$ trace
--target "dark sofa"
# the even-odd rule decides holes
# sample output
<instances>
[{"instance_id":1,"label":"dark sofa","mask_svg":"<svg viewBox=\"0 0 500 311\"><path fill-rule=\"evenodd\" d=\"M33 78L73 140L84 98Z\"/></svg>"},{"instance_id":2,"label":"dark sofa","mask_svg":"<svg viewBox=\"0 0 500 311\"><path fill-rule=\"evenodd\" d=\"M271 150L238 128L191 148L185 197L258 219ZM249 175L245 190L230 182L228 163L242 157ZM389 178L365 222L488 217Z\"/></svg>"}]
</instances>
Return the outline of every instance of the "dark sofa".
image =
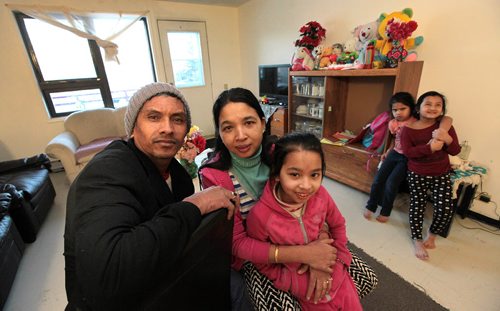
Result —
<instances>
[{"instance_id":1,"label":"dark sofa","mask_svg":"<svg viewBox=\"0 0 500 311\"><path fill-rule=\"evenodd\" d=\"M8 193L0 193L0 310L2 310L9 293L17 271L22 255L24 251L25 245L11 217L8 212L12 201L11 195Z\"/></svg>"},{"instance_id":2,"label":"dark sofa","mask_svg":"<svg viewBox=\"0 0 500 311\"><path fill-rule=\"evenodd\" d=\"M35 241L38 232L54 200L55 194L54 188L49 176L50 166L50 162L46 154L40 154L32 157L14 160L0 162L0 192L8 192L16 203L11 205L9 212L24 241L28 243Z\"/></svg>"}]
</instances>

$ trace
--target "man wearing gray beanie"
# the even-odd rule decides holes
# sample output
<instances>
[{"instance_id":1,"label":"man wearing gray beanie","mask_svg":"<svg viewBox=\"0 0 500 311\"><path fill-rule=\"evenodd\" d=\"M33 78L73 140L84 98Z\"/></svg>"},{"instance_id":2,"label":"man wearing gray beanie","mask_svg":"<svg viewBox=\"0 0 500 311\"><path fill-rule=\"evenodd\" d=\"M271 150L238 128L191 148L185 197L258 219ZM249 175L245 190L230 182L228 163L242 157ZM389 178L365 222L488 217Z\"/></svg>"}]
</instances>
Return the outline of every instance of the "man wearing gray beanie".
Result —
<instances>
[{"instance_id":1,"label":"man wearing gray beanie","mask_svg":"<svg viewBox=\"0 0 500 311\"><path fill-rule=\"evenodd\" d=\"M195 193L191 177L174 157L182 145L191 125L190 109L185 98L175 86L165 83L152 83L141 88L130 98L124 120L128 141L118 140L113 142L90 161L73 182L68 193L64 246L66 285L68 304L65 310L132 310L177 308L174 294L187 293L194 298L201 293L195 292L197 284L203 284L206 290L208 281L214 289L222 289L219 295L209 295L217 303L223 301L218 307L204 299L189 299L178 306L188 310L190 305L199 309L200 303L221 310L230 308L229 281L231 222L223 221L229 225L227 241L212 240L207 246L217 249L218 243L223 243L227 261L215 258L210 262L206 254L197 254L198 266L206 270L215 268L214 259L227 266L220 274L212 274L208 280L198 273L195 284L183 283L181 276L192 267L182 267L189 260L184 257L192 235L201 224L203 215L221 208L228 208L227 219L231 218L238 200L234 193L221 187L214 187ZM188 288L176 289L174 284L182 284ZM168 287L171 294L165 294Z\"/></svg>"}]
</instances>

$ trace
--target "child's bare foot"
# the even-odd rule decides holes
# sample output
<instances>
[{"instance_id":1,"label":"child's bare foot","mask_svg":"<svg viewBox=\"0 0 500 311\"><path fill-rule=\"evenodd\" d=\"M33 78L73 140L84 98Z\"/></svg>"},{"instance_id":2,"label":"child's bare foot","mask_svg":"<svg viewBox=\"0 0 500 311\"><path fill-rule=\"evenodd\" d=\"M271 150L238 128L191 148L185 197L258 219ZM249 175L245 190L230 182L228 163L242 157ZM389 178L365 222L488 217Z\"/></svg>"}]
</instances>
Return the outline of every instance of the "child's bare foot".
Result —
<instances>
[{"instance_id":1,"label":"child's bare foot","mask_svg":"<svg viewBox=\"0 0 500 311\"><path fill-rule=\"evenodd\" d=\"M427 237L423 243L424 247L428 249L432 249L436 248L435 242L436 236L436 235L429 232L428 233Z\"/></svg>"},{"instance_id":2,"label":"child's bare foot","mask_svg":"<svg viewBox=\"0 0 500 311\"><path fill-rule=\"evenodd\" d=\"M422 240L413 240L415 252L416 257L422 260L428 260L429 257Z\"/></svg>"},{"instance_id":3,"label":"child's bare foot","mask_svg":"<svg viewBox=\"0 0 500 311\"><path fill-rule=\"evenodd\" d=\"M376 219L378 222L385 223L389 220L389 217L388 216L384 216L380 215L376 217Z\"/></svg>"},{"instance_id":4,"label":"child's bare foot","mask_svg":"<svg viewBox=\"0 0 500 311\"><path fill-rule=\"evenodd\" d=\"M368 219L366 220L371 220L373 214L370 210L366 209L365 210L363 214L364 218Z\"/></svg>"}]
</instances>

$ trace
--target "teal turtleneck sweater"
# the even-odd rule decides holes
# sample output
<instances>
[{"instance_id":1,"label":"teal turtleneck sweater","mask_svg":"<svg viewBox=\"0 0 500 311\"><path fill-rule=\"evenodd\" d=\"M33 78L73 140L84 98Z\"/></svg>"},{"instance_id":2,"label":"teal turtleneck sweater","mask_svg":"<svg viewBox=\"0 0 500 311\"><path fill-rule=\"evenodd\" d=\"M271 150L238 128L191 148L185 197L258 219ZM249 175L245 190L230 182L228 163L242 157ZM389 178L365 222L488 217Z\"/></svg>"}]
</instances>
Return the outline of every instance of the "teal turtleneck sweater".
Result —
<instances>
[{"instance_id":1,"label":"teal turtleneck sweater","mask_svg":"<svg viewBox=\"0 0 500 311\"><path fill-rule=\"evenodd\" d=\"M249 195L255 200L259 199L266 183L269 177L269 167L262 162L261 159L262 145L255 155L249 158L241 158L230 152L232 163L231 171L238 179L240 183Z\"/></svg>"}]
</instances>

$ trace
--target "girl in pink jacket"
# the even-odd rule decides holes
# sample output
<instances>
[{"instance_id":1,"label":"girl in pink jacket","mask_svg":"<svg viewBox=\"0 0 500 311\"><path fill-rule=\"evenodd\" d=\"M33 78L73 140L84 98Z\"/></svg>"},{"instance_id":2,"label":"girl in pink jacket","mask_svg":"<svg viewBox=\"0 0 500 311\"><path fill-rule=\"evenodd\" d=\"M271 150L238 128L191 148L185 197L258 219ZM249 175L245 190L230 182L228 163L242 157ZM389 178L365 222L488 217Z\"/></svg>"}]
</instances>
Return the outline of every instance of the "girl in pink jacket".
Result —
<instances>
[{"instance_id":1,"label":"girl in pink jacket","mask_svg":"<svg viewBox=\"0 0 500 311\"><path fill-rule=\"evenodd\" d=\"M276 141L270 172L270 176L260 200L251 210L247 218L247 232L251 237L277 245L274 254L274 262L266 264L255 264L258 269L272 281L277 288L290 292L299 300L303 310L362 310L356 289L348 270L352 257L346 245L347 241L345 221L332 198L321 184L325 168L324 157L319 140L314 135L305 133L292 133ZM322 291L322 298L317 304L306 298L309 281L309 274L296 273L302 263L293 263L279 264L279 245L303 245L317 239L320 233L326 231L334 241L333 245L337 250L337 258L330 279L316 286L316 290Z\"/></svg>"}]
</instances>

